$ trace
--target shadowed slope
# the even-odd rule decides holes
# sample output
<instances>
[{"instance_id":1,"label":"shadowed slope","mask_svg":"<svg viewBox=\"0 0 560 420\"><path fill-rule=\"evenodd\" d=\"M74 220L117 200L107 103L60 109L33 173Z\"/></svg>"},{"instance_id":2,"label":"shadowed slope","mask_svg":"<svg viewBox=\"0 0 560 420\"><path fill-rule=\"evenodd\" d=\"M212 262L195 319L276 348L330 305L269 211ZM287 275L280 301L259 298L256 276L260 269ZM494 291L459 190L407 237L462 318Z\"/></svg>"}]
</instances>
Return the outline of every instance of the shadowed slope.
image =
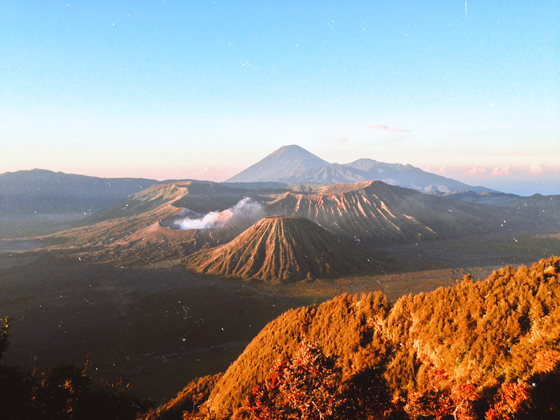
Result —
<instances>
[{"instance_id":1,"label":"shadowed slope","mask_svg":"<svg viewBox=\"0 0 560 420\"><path fill-rule=\"evenodd\" d=\"M128 195L136 193L153 185L161 184L161 181L137 178L101 178L36 169L32 170L0 174L0 214L12 214L16 215L29 214L46 214L96 211L123 199Z\"/></svg>"},{"instance_id":2,"label":"shadowed slope","mask_svg":"<svg viewBox=\"0 0 560 420\"><path fill-rule=\"evenodd\" d=\"M358 249L341 241L308 219L293 217L265 217L229 243L212 249L200 251L186 258L185 265L188 270L211 275L268 281L272 282L334 277L360 272L371 271L367 260Z\"/></svg>"}]
</instances>

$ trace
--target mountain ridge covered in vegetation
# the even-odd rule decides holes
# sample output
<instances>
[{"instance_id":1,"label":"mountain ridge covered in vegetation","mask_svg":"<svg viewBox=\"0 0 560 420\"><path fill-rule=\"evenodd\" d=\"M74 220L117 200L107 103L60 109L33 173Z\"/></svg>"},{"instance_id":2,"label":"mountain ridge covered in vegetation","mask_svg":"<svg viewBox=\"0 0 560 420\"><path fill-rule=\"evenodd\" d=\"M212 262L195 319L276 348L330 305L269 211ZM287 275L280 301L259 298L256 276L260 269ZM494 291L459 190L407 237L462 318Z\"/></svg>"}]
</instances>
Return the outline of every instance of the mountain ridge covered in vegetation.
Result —
<instances>
[{"instance_id":1,"label":"mountain ridge covered in vegetation","mask_svg":"<svg viewBox=\"0 0 560 420\"><path fill-rule=\"evenodd\" d=\"M503 267L484 280L476 281L467 276L454 287L442 288L430 293L403 296L392 306L381 292L358 296L342 295L320 305L290 310L266 326L218 381L198 415L207 415L216 418L283 418L279 417L263 417L263 394L269 407L276 407L274 398L280 398L278 380L286 380L286 369L293 369L296 362L301 364L302 352L320 352L336 361L336 369L330 365L340 382L340 389L358 383L364 372L376 372L376 383L382 383L392 399L385 401L392 409L358 418L439 418L484 419L554 418L560 408L554 400L554 387L560 380L560 271L560 258L552 257L535 263L532 267ZM333 405L329 416L323 413L323 418L345 418ZM314 346L302 347L302 343L318 343ZM299 370L309 380L309 371ZM276 378L276 389L272 385L271 378ZM368 411L362 400L363 415ZM342 391L331 395L343 396Z\"/></svg>"}]
</instances>

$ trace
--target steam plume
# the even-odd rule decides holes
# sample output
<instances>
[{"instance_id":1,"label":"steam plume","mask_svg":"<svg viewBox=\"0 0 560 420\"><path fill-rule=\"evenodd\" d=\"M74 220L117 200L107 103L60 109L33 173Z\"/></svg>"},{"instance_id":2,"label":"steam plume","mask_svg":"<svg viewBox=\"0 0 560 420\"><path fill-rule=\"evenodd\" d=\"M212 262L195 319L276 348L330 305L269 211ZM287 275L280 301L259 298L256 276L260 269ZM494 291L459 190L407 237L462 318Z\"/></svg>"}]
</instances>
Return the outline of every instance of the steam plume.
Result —
<instances>
[{"instance_id":1,"label":"steam plume","mask_svg":"<svg viewBox=\"0 0 560 420\"><path fill-rule=\"evenodd\" d=\"M201 218L195 219L188 217L174 221L174 223L180 230L195 229L205 229L224 226L223 225L235 215L247 215L252 216L262 212L262 206L256 202L251 202L250 197L245 197L234 206L221 212L215 211L208 213Z\"/></svg>"}]
</instances>

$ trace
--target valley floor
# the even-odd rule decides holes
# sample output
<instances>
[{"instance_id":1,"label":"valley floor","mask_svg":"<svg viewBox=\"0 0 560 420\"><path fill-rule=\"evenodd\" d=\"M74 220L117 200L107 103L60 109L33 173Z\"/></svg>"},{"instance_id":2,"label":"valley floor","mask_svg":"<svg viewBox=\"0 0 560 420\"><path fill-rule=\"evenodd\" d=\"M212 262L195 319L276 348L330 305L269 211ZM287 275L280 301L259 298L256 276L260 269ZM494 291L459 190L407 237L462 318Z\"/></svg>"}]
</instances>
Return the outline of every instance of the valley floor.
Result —
<instances>
[{"instance_id":1,"label":"valley floor","mask_svg":"<svg viewBox=\"0 0 560 420\"><path fill-rule=\"evenodd\" d=\"M84 363L87 355L91 354L91 372L96 378L122 376L131 386L131 391L160 402L170 399L191 379L225 370L266 324L288 309L324 301L345 292L354 293L381 291L393 302L404 294L425 292L452 285L469 273L475 278L485 278L494 270L507 264L519 265L539 259L541 253L560 254L560 240L552 238L526 240L523 246L519 242L494 244L484 248L479 241L471 243L454 241L379 249L397 255L399 263L387 269L386 274L276 285L191 276L170 262L165 261L143 268L125 268L119 264L98 264L86 263L60 252L0 252L0 315L13 317L10 333L11 346L6 354L6 362L28 368L31 360L40 365L55 365L59 363ZM526 255L522 255L522 246L528 251Z\"/></svg>"}]
</instances>

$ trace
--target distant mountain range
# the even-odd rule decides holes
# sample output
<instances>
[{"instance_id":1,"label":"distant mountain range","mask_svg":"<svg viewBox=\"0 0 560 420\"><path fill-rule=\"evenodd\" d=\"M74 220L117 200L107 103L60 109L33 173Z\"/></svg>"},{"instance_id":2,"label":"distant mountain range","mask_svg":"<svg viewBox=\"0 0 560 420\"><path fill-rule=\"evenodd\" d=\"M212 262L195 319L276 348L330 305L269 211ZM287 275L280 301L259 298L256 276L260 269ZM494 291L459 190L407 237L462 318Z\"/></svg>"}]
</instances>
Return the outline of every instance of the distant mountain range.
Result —
<instances>
[{"instance_id":1,"label":"distant mountain range","mask_svg":"<svg viewBox=\"0 0 560 420\"><path fill-rule=\"evenodd\" d=\"M353 183L379 179L385 183L403 187L459 201L507 208L509 214L517 214L521 208L526 216L530 211L536 219L548 218L553 215L560 218L560 211L557 206L560 196L544 196L537 194L530 197L524 197L492 191L483 187L475 187L407 165L381 163L370 159L361 159L348 164L330 164L298 146L293 145L284 147L224 183L189 180L169 180L163 181L139 178L102 178L36 169L0 174L0 216L9 215L20 216L34 214L43 215L81 213L89 214L104 209L108 209L93 218L107 217L109 213L122 211L121 201L132 195L156 185L167 185L179 182L189 182L189 193L174 205L202 214L211 211L222 211L233 206L246 196L271 196L289 193L286 197L291 197L296 193L308 194L319 191L319 186L340 183ZM295 212L281 213L287 215L302 216L302 208ZM314 216L303 216L319 222Z\"/></svg>"},{"instance_id":2,"label":"distant mountain range","mask_svg":"<svg viewBox=\"0 0 560 420\"><path fill-rule=\"evenodd\" d=\"M446 193L454 191L497 192L481 186L473 186L445 177L424 171L411 165L389 164L363 158L347 164L329 163L296 145L282 147L260 161L226 181L226 183L253 182L312 183L327 185L379 180L391 185L395 185L427 193L433 192Z\"/></svg>"},{"instance_id":3,"label":"distant mountain range","mask_svg":"<svg viewBox=\"0 0 560 420\"><path fill-rule=\"evenodd\" d=\"M0 214L50 214L59 213L90 212L98 210L121 200L127 196L162 182L156 180L137 178L101 178L37 169L27 171L8 172L0 175Z\"/></svg>"}]
</instances>

